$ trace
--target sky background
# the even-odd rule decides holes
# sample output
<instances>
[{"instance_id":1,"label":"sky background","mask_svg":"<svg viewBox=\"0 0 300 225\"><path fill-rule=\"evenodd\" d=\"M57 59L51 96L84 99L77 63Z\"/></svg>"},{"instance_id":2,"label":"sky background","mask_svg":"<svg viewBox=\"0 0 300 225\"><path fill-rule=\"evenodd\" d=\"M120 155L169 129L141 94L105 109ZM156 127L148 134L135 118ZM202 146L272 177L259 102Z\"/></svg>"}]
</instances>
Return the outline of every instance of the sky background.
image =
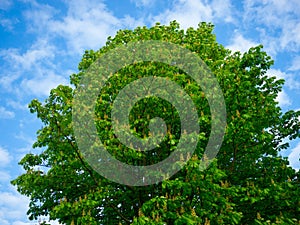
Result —
<instances>
[{"instance_id":1,"label":"sky background","mask_svg":"<svg viewBox=\"0 0 300 225\"><path fill-rule=\"evenodd\" d=\"M278 100L283 111L300 109L300 0L249 0L244 1L216 0L211 1L201 0L159 0L76 0L64 1L54 0L50 1L20 0L0 0L0 153L0 225L22 225L37 224L27 220L26 215L28 199L16 192L9 182L23 172L17 163L26 153L34 152L31 147L36 137L36 132L42 125L34 114L30 114L27 105L32 99L36 98L42 101L48 96L50 90L60 84L68 84L70 74L77 72L77 66L85 49L98 49L104 45L108 36L114 36L118 29L132 29L138 26L151 26L158 22L166 24L175 19L180 23L182 28L196 27L200 21L212 22L215 26L217 41L226 47L235 51L246 52L249 48L262 43L266 52L275 60L275 64L268 73L272 75L286 80L283 91L279 95ZM292 166L299 169L300 140L291 142L291 147L281 154L288 157Z\"/></svg>"}]
</instances>

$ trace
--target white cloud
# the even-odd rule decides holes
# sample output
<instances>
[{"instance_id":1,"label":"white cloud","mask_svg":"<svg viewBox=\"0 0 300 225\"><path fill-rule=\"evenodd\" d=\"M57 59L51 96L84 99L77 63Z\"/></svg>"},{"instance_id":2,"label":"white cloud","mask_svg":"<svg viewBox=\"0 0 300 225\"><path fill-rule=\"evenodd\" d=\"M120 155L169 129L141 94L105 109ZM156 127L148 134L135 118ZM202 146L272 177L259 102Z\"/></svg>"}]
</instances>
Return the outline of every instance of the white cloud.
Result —
<instances>
[{"instance_id":1,"label":"white cloud","mask_svg":"<svg viewBox=\"0 0 300 225\"><path fill-rule=\"evenodd\" d=\"M225 47L235 52L238 51L240 51L242 53L247 52L250 48L258 45L259 44L251 40L245 38L242 34L235 32L235 33L232 39L231 40L229 45Z\"/></svg>"},{"instance_id":2,"label":"white cloud","mask_svg":"<svg viewBox=\"0 0 300 225\"><path fill-rule=\"evenodd\" d=\"M51 221L50 224L53 225L59 225L61 224L57 221Z\"/></svg>"},{"instance_id":3,"label":"white cloud","mask_svg":"<svg viewBox=\"0 0 300 225\"><path fill-rule=\"evenodd\" d=\"M2 74L0 71L0 85L2 86L2 90L10 91L14 91L14 88L12 88L12 83L17 80L20 76L21 75L21 71L12 71L11 68L10 69L10 71L7 67L8 67L10 67L10 65L10 63L6 63L7 66L6 68L2 68L0 65L0 68L2 72ZM1 57L1 53L0 51L0 55Z\"/></svg>"},{"instance_id":4,"label":"white cloud","mask_svg":"<svg viewBox=\"0 0 300 225\"><path fill-rule=\"evenodd\" d=\"M26 24L28 31L35 33L41 34L45 34L44 35L48 33L47 30L48 26L47 25L50 20L54 17L57 12L57 10L53 7L48 4L40 4L38 1L34 0L22 0L25 4L30 4L30 10L24 11L23 12L24 17L28 20Z\"/></svg>"},{"instance_id":5,"label":"white cloud","mask_svg":"<svg viewBox=\"0 0 300 225\"><path fill-rule=\"evenodd\" d=\"M275 37L277 44L273 46L275 51L278 52L285 50L286 51L296 51L300 49L300 23L299 25L300 17L300 1L296 0L266 0L262 1L258 0L246 0L244 3L244 9L245 11L243 15L244 23L250 26L254 26L253 23L257 27L261 25L265 27L265 31L261 36L266 40L266 44Z\"/></svg>"},{"instance_id":6,"label":"white cloud","mask_svg":"<svg viewBox=\"0 0 300 225\"><path fill-rule=\"evenodd\" d=\"M32 223L27 223L20 221L15 221L17 222L13 222L12 225L32 225Z\"/></svg>"},{"instance_id":7,"label":"white cloud","mask_svg":"<svg viewBox=\"0 0 300 225\"><path fill-rule=\"evenodd\" d=\"M10 31L13 30L13 26L16 22L10 19L4 18L0 18L0 26L4 27L5 28Z\"/></svg>"},{"instance_id":8,"label":"white cloud","mask_svg":"<svg viewBox=\"0 0 300 225\"><path fill-rule=\"evenodd\" d=\"M148 7L153 5L153 3L154 5L156 0L131 0L129 1L133 3L137 6L135 7Z\"/></svg>"},{"instance_id":9,"label":"white cloud","mask_svg":"<svg viewBox=\"0 0 300 225\"><path fill-rule=\"evenodd\" d=\"M300 16L297 22L293 21L289 21L289 24L288 22L284 28L283 26L283 33L280 38L280 43L282 48L291 51L296 51L300 49Z\"/></svg>"},{"instance_id":10,"label":"white cloud","mask_svg":"<svg viewBox=\"0 0 300 225\"><path fill-rule=\"evenodd\" d=\"M0 84L9 92L14 92L15 95L19 96L23 96L24 94L38 96L44 96L49 95L50 90L60 84L68 84L67 76L75 72L64 68L57 59L59 52L54 45L50 43L45 39L38 39L29 49L22 53L17 49L9 49L0 51L0 56L10 65L9 69L2 68L3 74L0 80ZM10 104L19 109L21 108L27 110L27 106L16 105L16 102L10 102ZM55 60L59 62L54 63ZM59 71L59 75L57 71Z\"/></svg>"},{"instance_id":11,"label":"white cloud","mask_svg":"<svg viewBox=\"0 0 300 225\"><path fill-rule=\"evenodd\" d=\"M8 110L1 106L0 107L0 119L10 119L15 117L15 116L14 112Z\"/></svg>"},{"instance_id":12,"label":"white cloud","mask_svg":"<svg viewBox=\"0 0 300 225\"><path fill-rule=\"evenodd\" d=\"M234 9L232 5L230 0L213 0L211 3L211 5L213 12L214 19L212 20L219 20L223 21L227 23L236 23L236 20L234 16Z\"/></svg>"},{"instance_id":13,"label":"white cloud","mask_svg":"<svg viewBox=\"0 0 300 225\"><path fill-rule=\"evenodd\" d=\"M210 2L201 0L178 0L173 2L172 8L166 10L162 13L153 17L151 22L160 22L163 24L169 24L169 22L175 20L179 22L182 28L197 27L200 22L214 22L218 21L225 22L234 22L233 12L231 4L229 0L214 0Z\"/></svg>"},{"instance_id":14,"label":"white cloud","mask_svg":"<svg viewBox=\"0 0 300 225\"><path fill-rule=\"evenodd\" d=\"M64 77L51 73L53 71L44 71L47 73L42 75L44 76L40 76L30 79L24 79L21 83L22 88L33 95L38 96L47 96L50 94L50 90L56 87L60 84L64 84L65 85L69 82Z\"/></svg>"},{"instance_id":15,"label":"white cloud","mask_svg":"<svg viewBox=\"0 0 300 225\"><path fill-rule=\"evenodd\" d=\"M11 107L16 110L24 110L28 111L28 103L22 103L16 100L9 99L11 100L7 100L7 105Z\"/></svg>"},{"instance_id":16,"label":"white cloud","mask_svg":"<svg viewBox=\"0 0 300 225\"><path fill-rule=\"evenodd\" d=\"M35 141L35 137L29 136L28 133L24 132L25 131L20 131L19 133L15 135L15 138L22 141L23 143L27 143L26 147L22 148L18 148L18 152L25 152L27 151L28 153L28 150L32 149L32 146ZM28 124L34 123L37 119L33 118L35 119L23 121L19 121L23 123L24 122Z\"/></svg>"},{"instance_id":17,"label":"white cloud","mask_svg":"<svg viewBox=\"0 0 300 225\"><path fill-rule=\"evenodd\" d=\"M7 165L11 162L11 157L7 150L4 150L6 149L0 147L0 167L3 167Z\"/></svg>"},{"instance_id":18,"label":"white cloud","mask_svg":"<svg viewBox=\"0 0 300 225\"><path fill-rule=\"evenodd\" d=\"M9 182L11 180L11 176L10 176L9 172L5 171L0 171L0 183Z\"/></svg>"},{"instance_id":19,"label":"white cloud","mask_svg":"<svg viewBox=\"0 0 300 225\"><path fill-rule=\"evenodd\" d=\"M8 10L12 5L14 3L10 0L1 0L0 3L0 9L4 10Z\"/></svg>"},{"instance_id":20,"label":"white cloud","mask_svg":"<svg viewBox=\"0 0 300 225\"><path fill-rule=\"evenodd\" d=\"M62 224L57 221L53 221L48 222L49 220L47 219L49 218L45 218L41 220L44 221L45 220L46 222L47 220L47 224L56 225L60 225Z\"/></svg>"},{"instance_id":21,"label":"white cloud","mask_svg":"<svg viewBox=\"0 0 300 225\"><path fill-rule=\"evenodd\" d=\"M9 191L9 190L4 192L0 192L0 221L16 222L17 221L26 221L24 220L26 217L26 213L28 209L28 205L29 201L27 197L21 195L14 190Z\"/></svg>"},{"instance_id":22,"label":"white cloud","mask_svg":"<svg viewBox=\"0 0 300 225\"><path fill-rule=\"evenodd\" d=\"M69 45L70 49L76 50L80 52L87 48L100 48L106 41L107 36L112 35L121 25L121 21L112 14L106 7L104 3L97 1L86 1L81 0L77 1L68 1L68 12L66 16L60 20L54 20L49 22L49 30L56 34L61 36L66 39Z\"/></svg>"},{"instance_id":23,"label":"white cloud","mask_svg":"<svg viewBox=\"0 0 300 225\"><path fill-rule=\"evenodd\" d=\"M0 224L3 225L10 225L10 223L8 221L1 218L1 210L0 212Z\"/></svg>"},{"instance_id":24,"label":"white cloud","mask_svg":"<svg viewBox=\"0 0 300 225\"><path fill-rule=\"evenodd\" d=\"M285 81L284 87L286 87L290 89L291 90L299 90L300 88L300 83L297 79L297 77L293 74L280 71L282 70L276 69L269 69L267 73L268 76L275 76L279 79L284 79Z\"/></svg>"},{"instance_id":25,"label":"white cloud","mask_svg":"<svg viewBox=\"0 0 300 225\"><path fill-rule=\"evenodd\" d=\"M265 0L261 1L257 0L247 0L245 1L244 2L244 8L245 12L244 17L250 19L254 19L254 22L258 22L270 26L272 25L277 27L278 26L282 26L281 21L279 21L283 18L279 18L276 16L280 15L283 16L288 12L292 10L294 8L288 3L293 1L288 1L284 0L280 1L274 0ZM259 18L265 19L260 21L259 21Z\"/></svg>"},{"instance_id":26,"label":"white cloud","mask_svg":"<svg viewBox=\"0 0 300 225\"><path fill-rule=\"evenodd\" d=\"M2 57L6 62L10 64L13 69L16 69L29 70L36 65L46 60L50 60L54 58L55 47L49 44L47 40L45 39L39 39L28 49L23 53L18 49L13 49L13 48L0 51L0 57Z\"/></svg>"},{"instance_id":27,"label":"white cloud","mask_svg":"<svg viewBox=\"0 0 300 225\"><path fill-rule=\"evenodd\" d=\"M298 169L299 171L300 167L300 160L299 162L300 154L300 143L298 143L298 145L296 147L292 149L290 155L289 153L288 159L290 163L290 164L294 169Z\"/></svg>"},{"instance_id":28,"label":"white cloud","mask_svg":"<svg viewBox=\"0 0 300 225\"><path fill-rule=\"evenodd\" d=\"M276 99L281 107L289 106L293 105L292 104L291 96L288 95L285 90L286 88L290 90L296 90L300 89L300 83L295 75L295 74L288 73L284 72L279 69L270 69L267 71L267 75L270 77L274 77L274 76L278 79L284 79L285 81L284 88L278 95L277 99Z\"/></svg>"},{"instance_id":29,"label":"white cloud","mask_svg":"<svg viewBox=\"0 0 300 225\"><path fill-rule=\"evenodd\" d=\"M292 102L290 98L283 89L282 91L278 93L278 95L276 99L279 103L280 108L281 107L289 106L293 103Z\"/></svg>"},{"instance_id":30,"label":"white cloud","mask_svg":"<svg viewBox=\"0 0 300 225\"><path fill-rule=\"evenodd\" d=\"M299 16L300 8L300 2L297 0L262 0L264 1L256 0L246 0L244 3L244 11L245 9L244 19L252 20L257 23L264 24L267 26L275 28L276 27L281 28L286 25L284 22L291 21Z\"/></svg>"},{"instance_id":31,"label":"white cloud","mask_svg":"<svg viewBox=\"0 0 300 225\"><path fill-rule=\"evenodd\" d=\"M289 69L291 71L295 71L300 70L300 56L296 56L292 61L291 65Z\"/></svg>"},{"instance_id":32,"label":"white cloud","mask_svg":"<svg viewBox=\"0 0 300 225\"><path fill-rule=\"evenodd\" d=\"M200 0L178 0L173 2L173 8L169 9L168 9L164 12L158 15L153 17L154 22L160 22L164 24L169 24L169 22L175 20L179 22L182 28L194 27L198 27L199 22L204 21L212 21L213 17L213 11L211 7L209 5L205 4Z\"/></svg>"},{"instance_id":33,"label":"white cloud","mask_svg":"<svg viewBox=\"0 0 300 225\"><path fill-rule=\"evenodd\" d=\"M90 48L95 49L100 48L106 41L107 37L114 34L116 30L120 29L122 26L126 26L126 22L129 16L127 16L122 19L115 17L112 12L108 10L106 6L102 1L90 0L80 0L76 1L65 1L68 9L65 16L58 19L55 18L56 10L47 5L43 5L36 2L33 4L34 10L28 11L26 14L27 19L32 25L30 31L39 33L43 32L54 39L58 37L63 38L67 43L69 52L81 53L86 49Z\"/></svg>"},{"instance_id":34,"label":"white cloud","mask_svg":"<svg viewBox=\"0 0 300 225\"><path fill-rule=\"evenodd\" d=\"M20 49L13 49L13 48L2 50L0 52L0 56L4 61L6 66L0 66L1 72L0 85L8 91L17 93L19 90L12 84L20 78L24 79L25 75L30 74L32 78L41 74L42 74L43 70L53 70L56 66L51 63L55 56L55 47L51 45L44 39L39 39L28 49L23 53L22 53Z\"/></svg>"}]
</instances>

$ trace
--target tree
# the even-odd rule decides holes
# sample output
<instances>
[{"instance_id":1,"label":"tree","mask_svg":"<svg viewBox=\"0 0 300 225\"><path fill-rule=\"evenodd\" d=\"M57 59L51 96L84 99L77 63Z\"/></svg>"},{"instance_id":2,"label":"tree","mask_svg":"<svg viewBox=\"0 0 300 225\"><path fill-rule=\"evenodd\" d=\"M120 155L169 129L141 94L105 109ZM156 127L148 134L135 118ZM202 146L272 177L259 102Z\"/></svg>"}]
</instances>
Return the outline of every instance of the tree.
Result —
<instances>
[{"instance_id":1,"label":"tree","mask_svg":"<svg viewBox=\"0 0 300 225\"><path fill-rule=\"evenodd\" d=\"M30 110L45 124L37 133L37 141L33 144L33 148L41 148L42 152L27 154L20 162L26 172L12 181L20 193L31 198L28 213L30 219L46 216L65 224L300 224L300 204L299 173L289 167L287 159L280 156L278 152L290 146L284 142L287 137L291 140L299 137L299 118L300 112L290 111L283 113L276 100L284 82L266 74L274 61L263 51L261 45L251 48L246 53L232 52L216 42L212 24L200 23L197 29L189 28L184 32L175 21L167 25L157 24L151 28L138 27L134 30L119 30L114 38L109 37L105 46L97 51L90 50L85 52L79 66L79 72L70 77L72 86L60 85L52 91L44 103L34 100L29 105ZM160 74L178 83L191 97L197 108L200 130L199 141L194 154L184 167L172 177L161 182L147 186L128 186L113 182L99 175L87 162L78 148L74 135L72 120L72 102L83 75L100 56L117 47L138 40L161 40L181 45L198 55L208 66L217 78L224 95L227 112L227 123L225 137L216 159L208 162L203 154L210 133L211 115L206 97L200 86L187 74L176 67L157 62L145 62L129 65L119 70L101 91L95 108L97 132L111 154L116 158L131 165L147 165L155 163L165 158L175 149L180 137L180 119L177 112L168 102L156 97L145 98L136 103L130 113L130 125L136 136L144 137L149 135L149 119L159 116L166 121L168 132L163 141L151 154L138 152L122 145L114 135L109 117L112 104L119 90L134 80L151 75ZM204 163L211 163L206 170L198 170Z\"/></svg>"}]
</instances>

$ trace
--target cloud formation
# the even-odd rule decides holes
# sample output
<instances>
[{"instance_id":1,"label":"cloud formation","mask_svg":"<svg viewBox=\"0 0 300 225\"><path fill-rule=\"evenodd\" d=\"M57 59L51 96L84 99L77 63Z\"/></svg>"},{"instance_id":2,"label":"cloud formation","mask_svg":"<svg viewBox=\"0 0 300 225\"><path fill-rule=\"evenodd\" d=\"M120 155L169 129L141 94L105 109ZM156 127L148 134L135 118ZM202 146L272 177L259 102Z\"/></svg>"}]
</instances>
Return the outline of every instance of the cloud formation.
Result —
<instances>
[{"instance_id":1,"label":"cloud formation","mask_svg":"<svg viewBox=\"0 0 300 225\"><path fill-rule=\"evenodd\" d=\"M251 40L247 39L241 34L236 31L230 42L230 44L226 46L226 47L234 52L239 51L242 53L244 53L248 51L249 49L250 48L258 45L259 44Z\"/></svg>"},{"instance_id":2,"label":"cloud formation","mask_svg":"<svg viewBox=\"0 0 300 225\"><path fill-rule=\"evenodd\" d=\"M8 10L13 4L12 0L1 0L0 3L0 9L4 10Z\"/></svg>"},{"instance_id":3,"label":"cloud formation","mask_svg":"<svg viewBox=\"0 0 300 225\"><path fill-rule=\"evenodd\" d=\"M173 2L172 3L172 7L169 9L167 9L158 15L152 16L152 24L159 21L163 24L168 24L170 21L177 20L180 24L182 28L197 27L199 22L203 21L214 22L221 20L228 23L234 22L234 17L232 16L233 12L233 8L229 0L214 0L210 2L206 1L196 0L178 0Z\"/></svg>"},{"instance_id":4,"label":"cloud formation","mask_svg":"<svg viewBox=\"0 0 300 225\"><path fill-rule=\"evenodd\" d=\"M11 111L8 110L2 106L0 106L0 119L11 119L15 117L15 113ZM1 158L0 160L1 162Z\"/></svg>"},{"instance_id":5,"label":"cloud formation","mask_svg":"<svg viewBox=\"0 0 300 225\"><path fill-rule=\"evenodd\" d=\"M8 165L11 161L11 157L7 150L1 147L0 148L0 167L4 167Z\"/></svg>"},{"instance_id":6,"label":"cloud formation","mask_svg":"<svg viewBox=\"0 0 300 225\"><path fill-rule=\"evenodd\" d=\"M300 160L299 162L300 156L300 143L298 143L296 147L292 149L290 155L289 153L288 159L290 163L290 165L294 168L298 170L300 169Z\"/></svg>"},{"instance_id":7,"label":"cloud formation","mask_svg":"<svg viewBox=\"0 0 300 225\"><path fill-rule=\"evenodd\" d=\"M299 21L300 7L300 1L296 0L266 0L262 1L258 0L245 0L244 3L244 7L243 20L247 25L248 27L259 26L261 27L261 40L268 45L268 43L276 41L277 45L271 45L274 47L274 51L277 52L284 50L287 51L295 51L300 49L300 25Z\"/></svg>"}]
</instances>

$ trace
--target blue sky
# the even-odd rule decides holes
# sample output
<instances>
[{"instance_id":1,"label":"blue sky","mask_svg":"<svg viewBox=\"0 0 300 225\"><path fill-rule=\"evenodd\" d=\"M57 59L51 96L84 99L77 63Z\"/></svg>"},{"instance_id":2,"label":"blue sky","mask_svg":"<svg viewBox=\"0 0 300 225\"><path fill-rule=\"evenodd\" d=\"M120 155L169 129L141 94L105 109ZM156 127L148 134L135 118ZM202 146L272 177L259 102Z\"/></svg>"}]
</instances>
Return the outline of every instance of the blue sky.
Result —
<instances>
[{"instance_id":1,"label":"blue sky","mask_svg":"<svg viewBox=\"0 0 300 225\"><path fill-rule=\"evenodd\" d=\"M114 36L117 30L124 28L130 29L142 25L150 26L158 22L166 24L175 19L181 24L182 28L195 27L201 21L211 22L215 24L215 33L219 42L229 49L243 52L256 45L262 43L266 52L274 58L275 64L268 73L277 77L286 79L283 91L279 94L278 101L283 110L300 109L300 0L247 0L243 1L225 0L176 0L172 1L144 0L78 0L64 1L54 0L50 1L42 0L0 0L0 148L0 225L21 225L36 224L26 219L26 215L28 200L16 192L15 188L10 185L9 181L22 173L22 169L16 163L27 153L32 152L31 146L35 139L35 133L42 125L35 115L28 113L27 104L34 98L41 100L46 98L50 90L60 84L68 84L69 75L77 71L77 66L85 49L98 49L103 46L108 36ZM290 148L281 153L288 157L292 166L299 169L300 140L293 141Z\"/></svg>"}]
</instances>

